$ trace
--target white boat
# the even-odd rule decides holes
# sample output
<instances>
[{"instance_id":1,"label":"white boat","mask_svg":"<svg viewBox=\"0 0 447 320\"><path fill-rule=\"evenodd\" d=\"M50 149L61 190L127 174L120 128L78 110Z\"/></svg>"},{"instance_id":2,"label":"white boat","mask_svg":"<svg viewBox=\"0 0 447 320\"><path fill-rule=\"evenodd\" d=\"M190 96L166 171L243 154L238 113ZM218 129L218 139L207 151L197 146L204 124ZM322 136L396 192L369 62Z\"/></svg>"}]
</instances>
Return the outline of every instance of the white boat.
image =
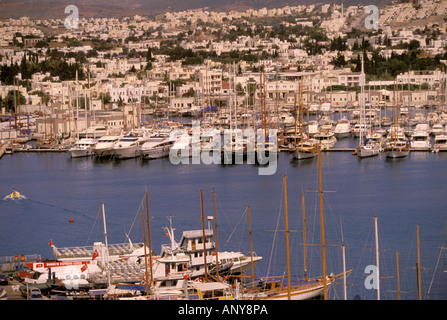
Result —
<instances>
[{"instance_id":1,"label":"white boat","mask_svg":"<svg viewBox=\"0 0 447 320\"><path fill-rule=\"evenodd\" d=\"M440 123L434 123L431 130L431 134L434 136L441 135L445 134L445 130L444 126Z\"/></svg>"},{"instance_id":2,"label":"white boat","mask_svg":"<svg viewBox=\"0 0 447 320\"><path fill-rule=\"evenodd\" d=\"M307 126L308 135L311 137L312 137L319 132L319 125L317 121L313 120L311 122L310 120Z\"/></svg>"},{"instance_id":3,"label":"white boat","mask_svg":"<svg viewBox=\"0 0 447 320\"><path fill-rule=\"evenodd\" d=\"M447 135L436 135L435 138L433 148L434 151L447 151Z\"/></svg>"},{"instance_id":4,"label":"white boat","mask_svg":"<svg viewBox=\"0 0 447 320\"><path fill-rule=\"evenodd\" d=\"M104 136L99 139L97 143L93 149L94 154L98 157L109 157L113 156L113 148L115 144L120 138L122 136Z\"/></svg>"},{"instance_id":5,"label":"white boat","mask_svg":"<svg viewBox=\"0 0 447 320\"><path fill-rule=\"evenodd\" d=\"M318 142L322 150L325 150L333 147L337 141L337 139L332 131L319 131L314 137Z\"/></svg>"},{"instance_id":6,"label":"white boat","mask_svg":"<svg viewBox=\"0 0 447 320\"><path fill-rule=\"evenodd\" d=\"M339 120L335 127L333 131L336 137L338 138L342 138L349 137L351 134L351 126L349 120L345 119L347 118L343 118Z\"/></svg>"},{"instance_id":7,"label":"white boat","mask_svg":"<svg viewBox=\"0 0 447 320\"><path fill-rule=\"evenodd\" d=\"M3 199L4 200L22 200L27 199L27 197L23 195L19 192L15 190L14 189L11 193L11 194L6 195Z\"/></svg>"},{"instance_id":8,"label":"white boat","mask_svg":"<svg viewBox=\"0 0 447 320\"><path fill-rule=\"evenodd\" d=\"M356 123L352 129L353 136L357 138L360 137L361 134L365 136L366 136L367 133L371 131L371 125L369 124L363 123Z\"/></svg>"},{"instance_id":9,"label":"white boat","mask_svg":"<svg viewBox=\"0 0 447 320\"><path fill-rule=\"evenodd\" d=\"M156 268L154 268L154 277L159 279L164 276L172 275L175 273L182 277L186 276L191 279L204 274L204 259L203 252L205 248L208 254L206 255L208 268L214 268L218 265L220 270L224 265L224 274L230 274L235 275L243 273L251 267L251 257L248 257L240 252L220 251L217 253L218 260L216 264L216 248L213 239L213 230L209 229L205 229L205 247L203 244L203 230L196 230L184 231L179 242L175 242L174 228L172 228L172 219L169 227L164 228L170 240L170 244L164 244L161 249L160 258L156 260ZM253 264L259 262L263 258L254 254L253 259ZM169 267L165 263L172 263ZM184 265L179 267L179 263Z\"/></svg>"},{"instance_id":10,"label":"white boat","mask_svg":"<svg viewBox=\"0 0 447 320\"><path fill-rule=\"evenodd\" d=\"M380 145L378 142L371 140L366 139L366 143L363 145L358 146L356 151L359 158L371 157L374 156L379 155L380 151Z\"/></svg>"},{"instance_id":11,"label":"white boat","mask_svg":"<svg viewBox=\"0 0 447 320\"><path fill-rule=\"evenodd\" d=\"M61 286L64 286L67 290L88 288L92 284L89 280L92 274L99 273L102 271L95 261L90 258L86 260L70 261L61 261L45 262L39 261L26 264L34 273L33 277L24 278L23 284L33 285L46 284L50 279L50 277L57 279L61 282Z\"/></svg>"},{"instance_id":12,"label":"white boat","mask_svg":"<svg viewBox=\"0 0 447 320\"><path fill-rule=\"evenodd\" d=\"M413 150L431 150L431 146L430 135L428 131L424 130L415 130L411 136L410 143L410 148Z\"/></svg>"},{"instance_id":13,"label":"white boat","mask_svg":"<svg viewBox=\"0 0 447 320\"><path fill-rule=\"evenodd\" d=\"M174 142L168 137L150 137L141 147L141 154L144 159L155 159L159 158L168 157L170 151L174 144Z\"/></svg>"},{"instance_id":14,"label":"white boat","mask_svg":"<svg viewBox=\"0 0 447 320\"><path fill-rule=\"evenodd\" d=\"M76 141L75 145L71 148L69 150L70 153L72 158L83 157L91 156L94 154L93 149L97 143L97 139L89 138L83 138Z\"/></svg>"},{"instance_id":15,"label":"white boat","mask_svg":"<svg viewBox=\"0 0 447 320\"><path fill-rule=\"evenodd\" d=\"M120 138L115 144L113 148L113 155L118 159L126 159L138 157L141 155L141 148L144 143L149 139L149 135L147 131L133 131L128 134Z\"/></svg>"}]
</instances>

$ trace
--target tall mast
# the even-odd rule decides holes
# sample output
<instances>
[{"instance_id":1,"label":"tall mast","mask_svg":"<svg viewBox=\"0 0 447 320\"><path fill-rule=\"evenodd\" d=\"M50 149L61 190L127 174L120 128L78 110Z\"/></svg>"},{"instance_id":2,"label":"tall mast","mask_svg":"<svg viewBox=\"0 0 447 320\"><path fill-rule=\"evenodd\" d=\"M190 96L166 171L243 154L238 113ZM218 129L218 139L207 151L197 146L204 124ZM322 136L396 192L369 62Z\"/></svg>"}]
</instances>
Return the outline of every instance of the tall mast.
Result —
<instances>
[{"instance_id":1,"label":"tall mast","mask_svg":"<svg viewBox=\"0 0 447 320\"><path fill-rule=\"evenodd\" d=\"M421 272L420 255L420 251L419 232L419 227L417 224L416 228L417 232L417 245L418 263L417 267L418 279L418 299L420 300L422 299L421 288Z\"/></svg>"},{"instance_id":2,"label":"tall mast","mask_svg":"<svg viewBox=\"0 0 447 320\"><path fill-rule=\"evenodd\" d=\"M213 188L213 198L214 216L214 224L215 242L215 251L216 257L215 255L216 267L216 278L219 279L219 265L218 250L218 246L217 227L216 206L215 201L215 191Z\"/></svg>"},{"instance_id":3,"label":"tall mast","mask_svg":"<svg viewBox=\"0 0 447 320\"><path fill-rule=\"evenodd\" d=\"M201 202L201 207L202 223L203 241L204 262L205 281L208 281L207 262L206 256L207 254L206 249L206 245L205 226L204 208L203 205L203 190L200 190Z\"/></svg>"},{"instance_id":4,"label":"tall mast","mask_svg":"<svg viewBox=\"0 0 447 320\"><path fill-rule=\"evenodd\" d=\"M147 191L145 195L146 199L146 210L147 220L148 238L149 256L150 271L151 279L151 283L153 282L153 278L152 259L152 254L151 241L150 224L149 211L148 200L148 196Z\"/></svg>"},{"instance_id":5,"label":"tall mast","mask_svg":"<svg viewBox=\"0 0 447 320\"><path fill-rule=\"evenodd\" d=\"M251 262L251 271L252 283L254 287L254 277L253 258L252 241L251 223L250 214L250 208L249 206L247 207L248 213L249 231L250 242L250 246Z\"/></svg>"},{"instance_id":6,"label":"tall mast","mask_svg":"<svg viewBox=\"0 0 447 320\"><path fill-rule=\"evenodd\" d=\"M148 271L147 260L146 241L145 223L144 220L144 210L141 210L142 216L143 231L144 239L144 252L145 270L145 281L146 291L146 295L149 296L149 292L148 277Z\"/></svg>"},{"instance_id":7,"label":"tall mast","mask_svg":"<svg viewBox=\"0 0 447 320\"><path fill-rule=\"evenodd\" d=\"M397 250L396 254L397 270L397 300L400 300L400 275L399 258L399 253Z\"/></svg>"},{"instance_id":8,"label":"tall mast","mask_svg":"<svg viewBox=\"0 0 447 320\"><path fill-rule=\"evenodd\" d=\"M308 274L307 255L307 240L306 225L305 206L305 200L304 191L302 194L303 218L303 227L304 253L305 272L305 279L307 282L308 278Z\"/></svg>"},{"instance_id":9,"label":"tall mast","mask_svg":"<svg viewBox=\"0 0 447 320\"><path fill-rule=\"evenodd\" d=\"M379 252L378 235L377 216L374 217L375 225L375 234L376 258L377 276L377 300L380 300L380 274L379 269L380 271L379 264Z\"/></svg>"},{"instance_id":10,"label":"tall mast","mask_svg":"<svg viewBox=\"0 0 447 320\"><path fill-rule=\"evenodd\" d=\"M291 290L290 269L290 259L289 244L289 240L288 219L288 213L287 196L287 192L286 175L283 176L284 184L284 189L285 209L285 227L286 247L286 253L287 273L287 286L288 300L291 300Z\"/></svg>"},{"instance_id":11,"label":"tall mast","mask_svg":"<svg viewBox=\"0 0 447 320\"><path fill-rule=\"evenodd\" d=\"M319 156L318 154L319 162L319 182L320 204L320 215L321 235L322 257L323 274L324 292L324 300L327 300L327 289L326 268L325 243L324 230L324 220L323 199L322 179L321 168L321 152L320 148L318 148Z\"/></svg>"}]
</instances>

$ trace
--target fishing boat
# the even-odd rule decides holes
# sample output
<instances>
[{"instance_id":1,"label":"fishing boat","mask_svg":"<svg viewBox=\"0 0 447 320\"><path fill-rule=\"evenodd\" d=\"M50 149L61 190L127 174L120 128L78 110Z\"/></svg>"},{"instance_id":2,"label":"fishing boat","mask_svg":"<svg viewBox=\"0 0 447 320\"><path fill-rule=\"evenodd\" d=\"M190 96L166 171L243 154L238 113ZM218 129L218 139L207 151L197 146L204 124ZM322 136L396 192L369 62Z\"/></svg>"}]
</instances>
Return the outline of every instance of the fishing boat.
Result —
<instances>
[{"instance_id":1,"label":"fishing boat","mask_svg":"<svg viewBox=\"0 0 447 320\"><path fill-rule=\"evenodd\" d=\"M132 130L131 132L121 137L115 144L113 148L113 154L115 158L120 159L126 159L138 157L141 155L141 148L144 143L149 139L149 133L145 130Z\"/></svg>"},{"instance_id":2,"label":"fishing boat","mask_svg":"<svg viewBox=\"0 0 447 320\"><path fill-rule=\"evenodd\" d=\"M84 138L77 140L75 144L72 148L69 149L70 154L72 158L85 157L91 156L94 155L93 149L97 143L97 139L91 138Z\"/></svg>"},{"instance_id":3,"label":"fishing boat","mask_svg":"<svg viewBox=\"0 0 447 320\"><path fill-rule=\"evenodd\" d=\"M113 148L116 142L118 142L120 138L120 136L108 136L108 135L100 138L95 146L94 145L93 151L96 157L109 157L113 156Z\"/></svg>"}]
</instances>

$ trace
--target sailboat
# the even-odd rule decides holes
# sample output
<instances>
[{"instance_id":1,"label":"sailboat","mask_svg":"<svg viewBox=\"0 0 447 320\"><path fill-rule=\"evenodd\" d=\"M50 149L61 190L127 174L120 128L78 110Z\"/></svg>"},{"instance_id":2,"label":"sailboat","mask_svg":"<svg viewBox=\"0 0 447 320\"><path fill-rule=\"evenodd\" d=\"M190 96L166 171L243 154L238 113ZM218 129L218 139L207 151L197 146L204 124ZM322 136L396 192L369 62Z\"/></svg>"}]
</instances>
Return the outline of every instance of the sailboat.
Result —
<instances>
[{"instance_id":1,"label":"sailboat","mask_svg":"<svg viewBox=\"0 0 447 320\"><path fill-rule=\"evenodd\" d=\"M301 86L300 87L300 110L299 115L300 121L299 125L300 131L300 143L296 147L294 154L294 158L299 159L308 159L313 158L318 155L320 148L320 144L319 146L318 140L309 138L310 134L309 131L306 136L303 132L303 107L301 101L302 101L301 96ZM309 130L309 123L308 121L307 129ZM301 77L301 84L303 80ZM307 111L308 115L309 117L309 111Z\"/></svg>"},{"instance_id":2,"label":"sailboat","mask_svg":"<svg viewBox=\"0 0 447 320\"><path fill-rule=\"evenodd\" d=\"M326 301L328 287L339 277L347 273L346 272L337 275L331 274L327 277L326 272L326 264L325 247L323 215L322 197L321 162L321 151L318 152L319 157L320 193L321 226L323 271L323 276L315 279L306 279L300 282L292 282L291 278L290 265L289 242L288 214L287 199L287 194L286 175L283 176L284 184L285 214L285 227L284 231L286 238L286 254L287 276L287 284L283 283L283 277L265 278L261 278L257 288L247 290L241 294L241 300L303 300L320 298L322 296Z\"/></svg>"},{"instance_id":3,"label":"sailboat","mask_svg":"<svg viewBox=\"0 0 447 320\"><path fill-rule=\"evenodd\" d=\"M391 139L387 141L384 151L387 158L400 158L405 157L409 155L410 151L407 140L398 137L399 127L398 116L397 112L396 99L394 99L394 121L393 125L390 129L391 133ZM394 89L394 95L395 93L395 87Z\"/></svg>"},{"instance_id":4,"label":"sailboat","mask_svg":"<svg viewBox=\"0 0 447 320\"><path fill-rule=\"evenodd\" d=\"M366 124L365 109L365 97L364 93L365 77L363 59L363 54L362 56L362 67L360 77L361 85L360 108L361 106L360 115L360 124L361 129L359 131L359 144L356 151L358 158L362 158L375 156L379 155L380 151L380 145L376 140L366 139L366 132L362 126ZM372 126L369 127L372 128Z\"/></svg>"}]
</instances>

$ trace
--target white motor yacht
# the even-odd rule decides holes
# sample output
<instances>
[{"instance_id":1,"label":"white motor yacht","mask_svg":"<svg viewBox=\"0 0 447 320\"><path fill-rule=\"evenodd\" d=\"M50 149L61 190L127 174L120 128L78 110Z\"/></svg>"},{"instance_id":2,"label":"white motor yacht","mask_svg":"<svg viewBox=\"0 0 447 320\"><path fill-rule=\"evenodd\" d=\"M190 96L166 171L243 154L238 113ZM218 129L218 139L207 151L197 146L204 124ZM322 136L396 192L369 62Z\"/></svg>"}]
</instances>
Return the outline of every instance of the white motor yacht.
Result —
<instances>
[{"instance_id":1,"label":"white motor yacht","mask_svg":"<svg viewBox=\"0 0 447 320\"><path fill-rule=\"evenodd\" d=\"M337 139L332 131L319 131L314 137L318 142L322 150L325 150L333 147L337 141Z\"/></svg>"},{"instance_id":2,"label":"white motor yacht","mask_svg":"<svg viewBox=\"0 0 447 320\"><path fill-rule=\"evenodd\" d=\"M416 150L431 150L431 146L430 135L428 131L417 130L419 131L414 131L412 135L411 134L410 145L411 149Z\"/></svg>"},{"instance_id":3,"label":"white motor yacht","mask_svg":"<svg viewBox=\"0 0 447 320\"><path fill-rule=\"evenodd\" d=\"M357 138L360 137L361 131L363 135L365 135L369 132L371 131L371 125L367 124L366 124L356 123L352 129L353 136Z\"/></svg>"},{"instance_id":4,"label":"white motor yacht","mask_svg":"<svg viewBox=\"0 0 447 320\"><path fill-rule=\"evenodd\" d=\"M109 157L113 156L113 148L115 144L120 138L120 136L104 136L99 139L97 143L93 149L94 154L98 157Z\"/></svg>"},{"instance_id":5,"label":"white motor yacht","mask_svg":"<svg viewBox=\"0 0 447 320\"><path fill-rule=\"evenodd\" d=\"M338 138L342 138L349 137L351 134L351 126L349 120L345 119L347 118L343 118L339 120L335 127L333 131L336 137Z\"/></svg>"},{"instance_id":6,"label":"white motor yacht","mask_svg":"<svg viewBox=\"0 0 447 320\"><path fill-rule=\"evenodd\" d=\"M434 151L447 151L447 135L436 135L435 138L433 148Z\"/></svg>"},{"instance_id":7,"label":"white motor yacht","mask_svg":"<svg viewBox=\"0 0 447 320\"><path fill-rule=\"evenodd\" d=\"M168 157L170 150L173 146L175 141L172 140L167 137L161 137L158 136L154 137L150 137L141 147L141 154L144 159L155 159L159 158Z\"/></svg>"},{"instance_id":8,"label":"white motor yacht","mask_svg":"<svg viewBox=\"0 0 447 320\"><path fill-rule=\"evenodd\" d=\"M122 137L115 144L113 148L113 152L114 156L118 159L125 159L139 157L141 154L141 148L144 143L149 139L148 131L132 131L132 132Z\"/></svg>"},{"instance_id":9,"label":"white motor yacht","mask_svg":"<svg viewBox=\"0 0 447 320\"><path fill-rule=\"evenodd\" d=\"M444 126L440 123L434 123L431 130L431 134L434 136L441 135L445 134L445 130Z\"/></svg>"},{"instance_id":10,"label":"white motor yacht","mask_svg":"<svg viewBox=\"0 0 447 320\"><path fill-rule=\"evenodd\" d=\"M90 156L94 154L93 149L97 143L97 139L89 138L82 138L77 141L73 147L69 149L72 158L83 157L85 157Z\"/></svg>"}]
</instances>

